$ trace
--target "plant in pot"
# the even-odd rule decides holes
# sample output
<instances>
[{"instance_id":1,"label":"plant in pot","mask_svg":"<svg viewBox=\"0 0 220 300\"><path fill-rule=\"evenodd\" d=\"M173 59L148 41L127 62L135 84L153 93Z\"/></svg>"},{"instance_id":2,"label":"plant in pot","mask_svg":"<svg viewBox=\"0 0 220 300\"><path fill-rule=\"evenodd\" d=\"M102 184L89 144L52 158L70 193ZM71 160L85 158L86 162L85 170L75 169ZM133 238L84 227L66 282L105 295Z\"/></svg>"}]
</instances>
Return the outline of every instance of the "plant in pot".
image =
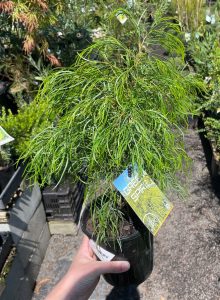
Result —
<instances>
[{"instance_id":1,"label":"plant in pot","mask_svg":"<svg viewBox=\"0 0 220 300\"><path fill-rule=\"evenodd\" d=\"M44 128L50 125L50 121L54 118L54 114L50 112L50 115L47 110L47 104L42 101L40 104L35 101L33 101L29 104L25 104L18 110L17 114L13 114L10 110L7 110L3 108L0 112L0 123L5 130L14 138L14 142L10 146L10 150L14 161L25 151L28 146L29 140L31 135L35 135Z\"/></svg>"},{"instance_id":2,"label":"plant in pot","mask_svg":"<svg viewBox=\"0 0 220 300\"><path fill-rule=\"evenodd\" d=\"M4 109L0 110L0 155L0 193L2 192L8 183L13 177L12 181L5 192L5 196L9 194L11 190L16 189L14 185L19 186L21 181L21 175L23 167L21 164L19 169L15 163L19 156L28 146L28 142L30 135L35 134L42 128L50 124L50 118L54 115L47 115L47 106L43 103L37 103L33 101L28 105L24 105L15 115L9 110ZM14 140L13 143L5 144L8 142ZM38 116L39 113L41 117Z\"/></svg>"},{"instance_id":3,"label":"plant in pot","mask_svg":"<svg viewBox=\"0 0 220 300\"><path fill-rule=\"evenodd\" d=\"M137 217L135 212L128 206L124 198L113 188L113 182L127 167L131 176L136 168L140 178L145 172L164 190L179 187L176 172L186 167L188 158L184 150L182 127L187 124L187 114L191 113L196 92L203 85L192 75L182 73L182 62L184 58L184 46L177 36L179 27L162 16L163 8L155 13L153 23L148 24L143 16L138 19L129 12L121 9L114 12L109 22L118 22L118 15L123 13L126 21L121 27L121 34L116 37L107 33L100 39L80 53L76 62L72 67L64 68L52 72L44 81L42 88L39 92L36 101L47 103L48 112L53 112L56 116L49 126L45 128L29 141L28 147L20 158L27 161L26 176L35 181L40 181L43 185L56 179L58 184L67 176L80 179L79 175L83 167L87 177L86 186L86 200L89 204L82 217L82 227L91 239L116 256L112 259L128 259L132 265L129 271L120 275L105 275L106 280L113 285L139 284L151 273L153 259L152 246L153 236ZM165 59L153 54L151 45L159 44L172 54Z\"/></svg>"}]
</instances>

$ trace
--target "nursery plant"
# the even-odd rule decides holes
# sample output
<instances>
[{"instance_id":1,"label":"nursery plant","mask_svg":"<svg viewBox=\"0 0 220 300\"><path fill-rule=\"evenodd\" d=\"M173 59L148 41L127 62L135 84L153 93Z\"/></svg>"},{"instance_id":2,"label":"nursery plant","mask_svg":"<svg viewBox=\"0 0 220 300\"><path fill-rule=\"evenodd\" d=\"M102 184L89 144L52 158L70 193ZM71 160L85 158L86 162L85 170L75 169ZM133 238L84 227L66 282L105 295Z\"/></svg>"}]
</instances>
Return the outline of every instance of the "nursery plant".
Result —
<instances>
[{"instance_id":1,"label":"nursery plant","mask_svg":"<svg viewBox=\"0 0 220 300\"><path fill-rule=\"evenodd\" d=\"M207 132L207 138L211 141L215 151L218 153L218 159L219 161L220 145L220 119L213 118L209 118L209 117L205 119L205 125Z\"/></svg>"},{"instance_id":2,"label":"nursery plant","mask_svg":"<svg viewBox=\"0 0 220 300\"><path fill-rule=\"evenodd\" d=\"M16 159L27 149L30 138L30 136L35 135L43 128L49 126L50 120L54 118L54 114L48 115L47 111L47 107L46 103L42 102L37 104L36 101L32 101L28 106L28 104L24 105L18 110L17 114L11 114L13 112L4 110L0 111L0 123L3 128L7 131L7 133L14 137L14 141L9 145L10 147L9 151L12 162L15 163Z\"/></svg>"},{"instance_id":3,"label":"nursery plant","mask_svg":"<svg viewBox=\"0 0 220 300\"><path fill-rule=\"evenodd\" d=\"M3 149L1 146L0 151L0 170L1 170L7 166L11 163L11 159L10 150L7 148Z\"/></svg>"},{"instance_id":4,"label":"nursery plant","mask_svg":"<svg viewBox=\"0 0 220 300\"><path fill-rule=\"evenodd\" d=\"M206 133L206 136L212 144L212 148L215 152L219 153L219 135L220 121L219 114L220 102L219 98L220 92L219 88L220 78L220 46L219 41L220 31L219 0L215 4L209 5L206 10L206 24L204 23L197 31L188 44L188 49L190 50L194 63L194 68L197 73L201 74L206 85L206 94L198 100L198 109L203 119Z\"/></svg>"},{"instance_id":5,"label":"nursery plant","mask_svg":"<svg viewBox=\"0 0 220 300\"><path fill-rule=\"evenodd\" d=\"M0 8L0 91L2 84L8 83L8 92L0 98L0 108L3 106L12 108L11 102L8 96L13 97L13 101L17 106L13 113L24 104L32 101L38 88L39 80L39 74L35 73L42 73L53 66L64 65L71 65L74 61L77 51L79 51L89 43L91 43L91 39L89 34L84 27L82 28L81 23L78 24L72 21L76 19L76 10L69 9L74 6L75 1L68 0L64 1L0 1ZM85 1L77 1L79 7ZM71 19L72 26L69 25Z\"/></svg>"},{"instance_id":6,"label":"nursery plant","mask_svg":"<svg viewBox=\"0 0 220 300\"><path fill-rule=\"evenodd\" d=\"M147 229L128 206L125 200L113 187L113 181L128 167L131 174L136 168L140 177L146 172L159 186L164 192L168 188L179 189L176 172L184 169L187 165L188 158L183 145L183 128L187 123L188 114L192 113L196 91L203 86L193 75L183 73L184 47L178 36L179 26L163 16L165 6L161 5L154 15L154 21L148 23L143 13L139 18L121 8L113 12L108 20L110 29L106 34L80 53L75 64L71 67L54 71L45 79L36 99L40 103L46 103L49 114L54 113L53 121L30 140L28 147L20 158L27 161L26 176L44 185L56 180L58 185L67 176L78 180L83 169L87 177L86 186L86 200L89 204L89 220L85 228L96 242L107 245L113 244L111 252L118 251L120 256L131 261L132 266L128 277L138 284L145 279L152 269L152 266L140 271L141 265L135 269L134 262L123 254L124 243L127 243L127 235L132 237L136 243L134 251L129 248L129 253L138 259L143 256L142 264L152 264L152 236ZM161 45L171 55L166 57L157 56L151 48L156 44ZM115 24L119 30L116 36L114 32ZM127 279L121 281L117 278L123 284L128 283ZM129 227L127 234L124 226ZM141 248L142 252L136 251Z\"/></svg>"},{"instance_id":7,"label":"nursery plant","mask_svg":"<svg viewBox=\"0 0 220 300\"><path fill-rule=\"evenodd\" d=\"M47 106L43 102L39 104L34 101L28 105L24 105L18 110L17 114L14 114L9 110L4 109L0 110L0 124L8 134L14 138L14 141L6 145L0 146L0 191L4 190L3 189L11 178L16 168L16 164L15 163L21 153L28 147L28 143L31 135L36 134L44 127L50 124L50 119L54 115L47 115ZM39 119L38 114L42 115Z\"/></svg>"},{"instance_id":8,"label":"nursery plant","mask_svg":"<svg viewBox=\"0 0 220 300\"><path fill-rule=\"evenodd\" d=\"M204 0L171 0L171 6L173 10L174 14L176 13L178 17L180 24L184 30L184 31L189 33L197 30L203 22L203 12Z\"/></svg>"}]
</instances>

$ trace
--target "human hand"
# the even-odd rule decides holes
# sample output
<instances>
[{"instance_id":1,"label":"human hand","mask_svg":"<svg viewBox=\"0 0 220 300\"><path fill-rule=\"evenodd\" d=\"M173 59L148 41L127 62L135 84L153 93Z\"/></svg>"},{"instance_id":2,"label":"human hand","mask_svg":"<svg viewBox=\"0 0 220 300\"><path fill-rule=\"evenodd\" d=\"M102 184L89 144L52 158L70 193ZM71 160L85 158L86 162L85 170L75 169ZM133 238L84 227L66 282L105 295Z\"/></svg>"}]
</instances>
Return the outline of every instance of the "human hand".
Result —
<instances>
[{"instance_id":1,"label":"human hand","mask_svg":"<svg viewBox=\"0 0 220 300\"><path fill-rule=\"evenodd\" d=\"M83 241L68 271L61 281L59 282L45 300L87 300L90 296L98 283L101 274L110 273L121 273L129 270L130 266L129 262L125 261L113 261L107 262L101 261L97 261L95 255L89 245L89 241L88 237L84 236Z\"/></svg>"}]
</instances>

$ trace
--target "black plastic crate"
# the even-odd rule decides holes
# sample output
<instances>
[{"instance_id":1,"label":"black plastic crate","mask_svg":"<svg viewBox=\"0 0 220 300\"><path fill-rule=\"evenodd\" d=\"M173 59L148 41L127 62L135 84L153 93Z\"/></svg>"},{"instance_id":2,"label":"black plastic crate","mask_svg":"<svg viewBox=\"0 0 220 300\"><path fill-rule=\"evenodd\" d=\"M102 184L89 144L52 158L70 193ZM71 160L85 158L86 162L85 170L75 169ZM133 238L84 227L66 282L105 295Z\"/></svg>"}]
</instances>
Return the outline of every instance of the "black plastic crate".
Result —
<instances>
[{"instance_id":1,"label":"black plastic crate","mask_svg":"<svg viewBox=\"0 0 220 300\"><path fill-rule=\"evenodd\" d=\"M42 191L43 201L45 209L47 220L64 219L70 219L76 222L78 221L79 216L83 201L85 185L81 182L78 182L74 184L65 183L61 185L54 189L54 186L48 186Z\"/></svg>"},{"instance_id":2,"label":"black plastic crate","mask_svg":"<svg viewBox=\"0 0 220 300\"><path fill-rule=\"evenodd\" d=\"M12 238L10 232L0 232L0 272L1 272L4 265L9 254L11 250L13 245Z\"/></svg>"}]
</instances>

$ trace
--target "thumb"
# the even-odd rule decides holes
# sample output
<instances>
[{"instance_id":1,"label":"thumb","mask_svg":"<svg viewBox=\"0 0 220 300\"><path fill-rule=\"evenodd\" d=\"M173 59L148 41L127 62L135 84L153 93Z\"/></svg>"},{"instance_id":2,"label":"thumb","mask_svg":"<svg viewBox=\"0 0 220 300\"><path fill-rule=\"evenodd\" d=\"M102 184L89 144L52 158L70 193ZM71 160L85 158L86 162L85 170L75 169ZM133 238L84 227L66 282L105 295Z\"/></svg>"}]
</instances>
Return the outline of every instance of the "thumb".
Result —
<instances>
[{"instance_id":1,"label":"thumb","mask_svg":"<svg viewBox=\"0 0 220 300\"><path fill-rule=\"evenodd\" d=\"M127 261L112 261L108 262L102 261L100 261L99 260L97 270L96 268L97 275L99 275L107 273L122 273L128 271L130 268L130 263Z\"/></svg>"}]
</instances>

